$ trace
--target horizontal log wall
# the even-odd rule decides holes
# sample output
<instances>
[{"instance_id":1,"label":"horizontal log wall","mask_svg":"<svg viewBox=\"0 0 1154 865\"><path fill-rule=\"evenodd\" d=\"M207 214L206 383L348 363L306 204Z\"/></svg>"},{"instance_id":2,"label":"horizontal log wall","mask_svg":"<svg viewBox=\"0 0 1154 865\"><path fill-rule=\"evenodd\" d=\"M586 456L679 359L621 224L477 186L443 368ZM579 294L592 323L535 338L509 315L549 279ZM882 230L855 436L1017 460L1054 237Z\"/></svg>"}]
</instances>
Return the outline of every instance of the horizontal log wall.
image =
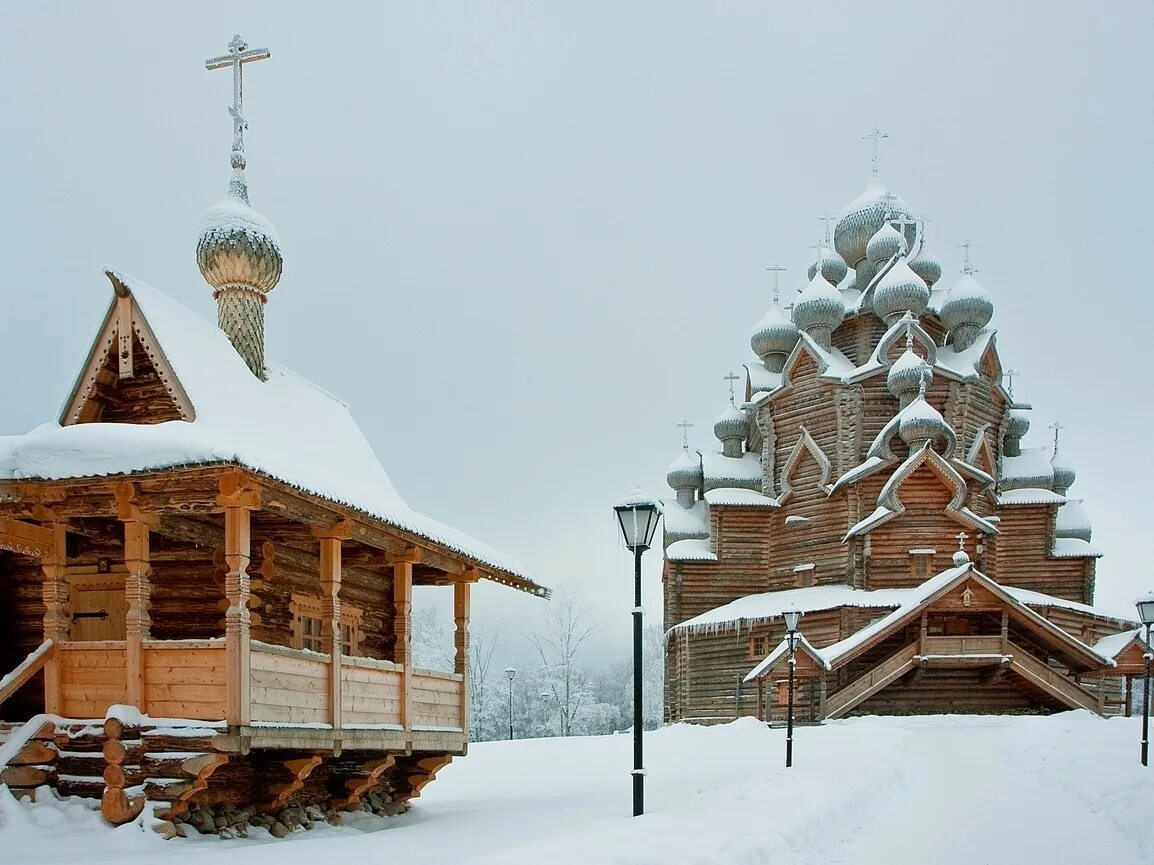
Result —
<instances>
[{"instance_id":1,"label":"horizontal log wall","mask_svg":"<svg viewBox=\"0 0 1154 865\"><path fill-rule=\"evenodd\" d=\"M387 724L402 724L400 694L402 675L400 668L387 669L383 666L386 662L375 665L353 658L343 658L341 667L342 717L344 726Z\"/></svg>"},{"instance_id":2,"label":"horizontal log wall","mask_svg":"<svg viewBox=\"0 0 1154 865\"><path fill-rule=\"evenodd\" d=\"M186 644L160 644L152 642L144 645L144 691L147 714L155 718L174 718L216 721L223 720L226 715L226 656L224 644L193 646Z\"/></svg>"},{"instance_id":3,"label":"horizontal log wall","mask_svg":"<svg viewBox=\"0 0 1154 865\"><path fill-rule=\"evenodd\" d=\"M284 649L274 652L254 646L251 655L251 718L253 722L296 724L329 723L328 695L329 685L329 663L327 657L318 658L315 653Z\"/></svg>"},{"instance_id":4,"label":"horizontal log wall","mask_svg":"<svg viewBox=\"0 0 1154 865\"><path fill-rule=\"evenodd\" d=\"M981 670L931 668L907 675L868 698L852 710L849 715L900 715L941 713L976 714L1042 712L1046 708L1008 678L997 682L985 682L986 673Z\"/></svg>"},{"instance_id":5,"label":"horizontal log wall","mask_svg":"<svg viewBox=\"0 0 1154 865\"><path fill-rule=\"evenodd\" d=\"M111 705L126 703L125 643L65 643L56 647L62 685L62 715L77 718L103 718Z\"/></svg>"},{"instance_id":6,"label":"horizontal log wall","mask_svg":"<svg viewBox=\"0 0 1154 865\"><path fill-rule=\"evenodd\" d=\"M439 674L431 671L415 670L410 680L411 720L413 727L460 729L462 678L459 674Z\"/></svg>"}]
</instances>

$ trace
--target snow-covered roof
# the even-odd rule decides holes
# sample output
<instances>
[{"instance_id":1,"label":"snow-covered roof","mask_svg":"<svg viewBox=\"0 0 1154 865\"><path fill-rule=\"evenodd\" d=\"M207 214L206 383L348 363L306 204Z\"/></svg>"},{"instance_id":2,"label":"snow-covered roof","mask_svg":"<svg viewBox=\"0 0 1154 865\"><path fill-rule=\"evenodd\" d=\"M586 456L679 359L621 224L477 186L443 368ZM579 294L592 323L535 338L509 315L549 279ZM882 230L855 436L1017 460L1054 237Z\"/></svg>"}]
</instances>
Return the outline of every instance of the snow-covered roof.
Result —
<instances>
[{"instance_id":1,"label":"snow-covered roof","mask_svg":"<svg viewBox=\"0 0 1154 865\"><path fill-rule=\"evenodd\" d=\"M704 501L696 501L691 508L684 508L675 499L663 500L663 510L664 530L666 535L683 538L688 537L708 537L709 533L707 505Z\"/></svg>"},{"instance_id":2,"label":"snow-covered roof","mask_svg":"<svg viewBox=\"0 0 1154 865\"><path fill-rule=\"evenodd\" d=\"M782 384L782 373L768 370L761 361L752 361L743 364L748 374L751 394L761 392L769 392L777 389Z\"/></svg>"},{"instance_id":3,"label":"snow-covered roof","mask_svg":"<svg viewBox=\"0 0 1154 865\"><path fill-rule=\"evenodd\" d=\"M1096 617L1131 625L1130 619L1121 618L1102 608L1066 599L1053 596L1037 591L1010 586L1002 585L1002 589L1017 600L1030 607L1058 607L1072 610Z\"/></svg>"},{"instance_id":4,"label":"snow-covered roof","mask_svg":"<svg viewBox=\"0 0 1154 865\"><path fill-rule=\"evenodd\" d=\"M1052 556L1058 558L1101 557L1103 553L1087 541L1077 538L1059 538L1054 539L1051 551Z\"/></svg>"},{"instance_id":5,"label":"snow-covered roof","mask_svg":"<svg viewBox=\"0 0 1154 865\"><path fill-rule=\"evenodd\" d=\"M1014 505L1061 504L1067 502L1065 497L1046 489L1026 487L1022 488L1004 491L997 495L996 501L999 506Z\"/></svg>"},{"instance_id":6,"label":"snow-covered roof","mask_svg":"<svg viewBox=\"0 0 1154 865\"><path fill-rule=\"evenodd\" d=\"M771 669L789 652L789 640L787 638L782 640L767 656L744 677L743 683L754 681L766 671ZM796 637L795 652L804 652L809 655L822 667L828 671L829 665L821 655L802 634L798 633Z\"/></svg>"},{"instance_id":7,"label":"snow-covered roof","mask_svg":"<svg viewBox=\"0 0 1154 865\"><path fill-rule=\"evenodd\" d=\"M140 280L109 271L109 276L129 290L194 408L195 420L149 424L91 423L68 425L44 424L21 436L0 437L0 478L14 480L75 478L119 475L206 464L235 463L299 489L363 513L445 547L489 567L528 581L528 570L512 558L459 531L411 510L400 496L343 401L284 367L269 362L266 382L253 375L220 328Z\"/></svg>"},{"instance_id":8,"label":"snow-covered roof","mask_svg":"<svg viewBox=\"0 0 1154 865\"><path fill-rule=\"evenodd\" d=\"M710 543L708 539L683 539L670 544L665 550L666 561L717 561L717 556L710 548Z\"/></svg>"},{"instance_id":9,"label":"snow-covered roof","mask_svg":"<svg viewBox=\"0 0 1154 865\"><path fill-rule=\"evenodd\" d=\"M780 507L777 500L755 491L742 488L716 488L705 493L705 500L709 505L766 507Z\"/></svg>"},{"instance_id":10,"label":"snow-covered roof","mask_svg":"<svg viewBox=\"0 0 1154 865\"><path fill-rule=\"evenodd\" d=\"M703 473L706 485L710 488L717 488L733 486L746 486L755 484L760 488L762 477L762 468L759 455L747 452L740 457L727 457L720 453L707 451L701 453ZM734 481L738 484L728 483Z\"/></svg>"},{"instance_id":11,"label":"snow-covered roof","mask_svg":"<svg viewBox=\"0 0 1154 865\"><path fill-rule=\"evenodd\" d=\"M1004 456L1002 460L1001 473L1001 485L1006 490L1029 487L1045 489L1052 486L1053 472L1047 448L1040 446L1022 448L1019 456Z\"/></svg>"},{"instance_id":12,"label":"snow-covered roof","mask_svg":"<svg viewBox=\"0 0 1154 865\"><path fill-rule=\"evenodd\" d=\"M1109 658L1114 659L1137 638L1140 639L1143 629L1140 627L1104 637L1094 645L1095 652Z\"/></svg>"},{"instance_id":13,"label":"snow-covered roof","mask_svg":"<svg viewBox=\"0 0 1154 865\"><path fill-rule=\"evenodd\" d=\"M943 345L938 348L935 370L939 370L960 378L971 378L977 374L977 369L980 362L996 333L996 330L987 328L980 331L972 344L960 351L956 350L952 345Z\"/></svg>"}]
</instances>

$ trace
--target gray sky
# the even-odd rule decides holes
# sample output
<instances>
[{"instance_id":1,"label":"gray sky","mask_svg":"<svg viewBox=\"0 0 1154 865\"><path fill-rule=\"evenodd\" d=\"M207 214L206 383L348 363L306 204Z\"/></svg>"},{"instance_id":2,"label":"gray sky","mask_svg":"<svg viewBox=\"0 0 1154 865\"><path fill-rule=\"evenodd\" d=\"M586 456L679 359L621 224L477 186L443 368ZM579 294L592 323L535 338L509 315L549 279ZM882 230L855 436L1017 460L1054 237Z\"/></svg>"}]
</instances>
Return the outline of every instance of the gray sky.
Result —
<instances>
[{"instance_id":1,"label":"gray sky","mask_svg":"<svg viewBox=\"0 0 1154 865\"><path fill-rule=\"evenodd\" d=\"M993 295L1003 363L1020 371L1015 392L1037 409L1027 444L1043 444L1056 417L1101 548L1098 602L1126 614L1136 593L1150 584L1150 323L1140 250L1149 249L1152 128L1148 113L1152 3L849 3L689 2L253 4L200 1L194 4L21 4L8 10L0 34L0 164L5 165L3 227L7 305L0 433L16 433L55 416L110 297L104 264L127 270L212 318L215 306L193 260L197 219L227 188L230 74L203 69L236 30L274 56L245 70L252 203L279 228L286 271L268 306L269 355L345 398L409 504L523 558L547 584L581 583L611 622L602 640L626 652L631 562L618 545L608 506L638 482L661 494L683 415L697 424L692 443L712 446L710 424L727 397L721 377L749 356L748 334L770 303L766 264L787 264L784 288L800 287L821 213L836 213L862 190L870 167L861 135L876 122L891 132L882 152L882 179L931 220L930 245L955 280L962 238L972 238L979 279ZM479 593L478 612L519 619L541 602L490 586ZM659 554L647 555L646 591L651 610L659 611Z\"/></svg>"}]
</instances>

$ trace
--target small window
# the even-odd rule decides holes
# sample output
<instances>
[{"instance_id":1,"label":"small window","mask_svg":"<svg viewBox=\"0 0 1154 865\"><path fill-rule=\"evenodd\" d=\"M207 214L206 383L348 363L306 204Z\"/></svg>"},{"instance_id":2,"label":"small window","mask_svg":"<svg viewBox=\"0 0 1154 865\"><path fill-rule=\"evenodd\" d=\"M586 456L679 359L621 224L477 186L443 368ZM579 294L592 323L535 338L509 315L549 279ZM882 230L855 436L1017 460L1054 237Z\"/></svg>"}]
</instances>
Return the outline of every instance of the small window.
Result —
<instances>
[{"instance_id":1,"label":"small window","mask_svg":"<svg viewBox=\"0 0 1154 865\"><path fill-rule=\"evenodd\" d=\"M762 660L769 652L769 637L764 635L752 637L750 641L750 655L753 660Z\"/></svg>"},{"instance_id":2,"label":"small window","mask_svg":"<svg viewBox=\"0 0 1154 865\"><path fill-rule=\"evenodd\" d=\"M322 652L321 619L306 616L300 616L300 643L299 648L318 652Z\"/></svg>"},{"instance_id":3,"label":"small window","mask_svg":"<svg viewBox=\"0 0 1154 865\"><path fill-rule=\"evenodd\" d=\"M324 618L324 605L320 598L297 595L293 595L290 607L293 617L292 647L319 652L324 652L324 643L322 633ZM340 651L345 656L356 656L360 648L362 613L360 609L342 603L339 624Z\"/></svg>"},{"instance_id":4,"label":"small window","mask_svg":"<svg viewBox=\"0 0 1154 865\"><path fill-rule=\"evenodd\" d=\"M910 551L910 558L911 574L913 578L924 581L932 576L934 556L936 551L929 549L916 549Z\"/></svg>"}]
</instances>

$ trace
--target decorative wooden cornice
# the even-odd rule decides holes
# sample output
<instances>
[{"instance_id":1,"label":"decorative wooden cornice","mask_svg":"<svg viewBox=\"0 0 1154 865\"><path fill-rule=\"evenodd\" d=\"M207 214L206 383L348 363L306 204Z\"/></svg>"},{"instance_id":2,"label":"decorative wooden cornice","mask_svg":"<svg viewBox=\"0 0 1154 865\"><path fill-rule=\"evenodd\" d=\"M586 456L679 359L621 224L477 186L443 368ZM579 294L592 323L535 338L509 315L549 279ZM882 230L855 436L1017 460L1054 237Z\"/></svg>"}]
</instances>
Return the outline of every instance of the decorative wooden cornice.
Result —
<instances>
[{"instance_id":1,"label":"decorative wooden cornice","mask_svg":"<svg viewBox=\"0 0 1154 865\"><path fill-rule=\"evenodd\" d=\"M832 472L832 464L830 460L810 434L804 425L799 425L799 437L785 463L782 470L780 486L781 492L777 498L780 505L784 504L793 492L793 488L790 482L791 476L807 452L811 455L818 464L821 470L821 474L817 486L828 495L832 488L829 483Z\"/></svg>"}]
</instances>

